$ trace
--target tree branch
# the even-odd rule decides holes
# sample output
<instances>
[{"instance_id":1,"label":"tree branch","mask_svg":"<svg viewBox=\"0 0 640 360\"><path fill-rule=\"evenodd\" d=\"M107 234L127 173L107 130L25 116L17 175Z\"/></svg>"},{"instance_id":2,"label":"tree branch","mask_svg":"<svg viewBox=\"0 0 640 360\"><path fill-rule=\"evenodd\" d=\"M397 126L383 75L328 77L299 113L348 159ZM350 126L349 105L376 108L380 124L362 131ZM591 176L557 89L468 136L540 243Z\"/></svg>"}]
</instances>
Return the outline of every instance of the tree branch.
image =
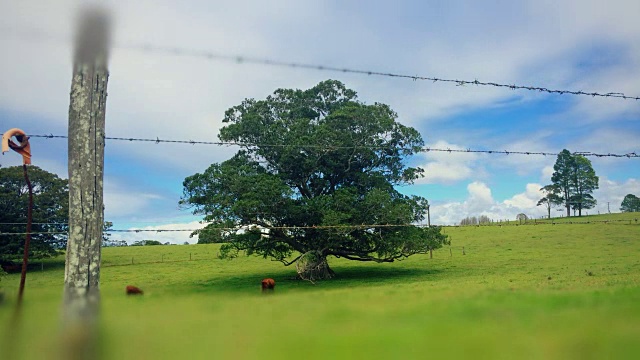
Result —
<instances>
[{"instance_id":1,"label":"tree branch","mask_svg":"<svg viewBox=\"0 0 640 360\"><path fill-rule=\"evenodd\" d=\"M283 263L285 267L286 266L289 266L296 262L297 260L301 258L304 254L301 254L294 259L289 262L287 262L283 259L275 260L272 261L278 261Z\"/></svg>"},{"instance_id":2,"label":"tree branch","mask_svg":"<svg viewBox=\"0 0 640 360\"><path fill-rule=\"evenodd\" d=\"M274 238L287 244L297 251L303 253L306 251L302 244L297 241L291 237L287 236L281 229L273 229L271 224L262 221L256 220L254 223L265 228L269 229L269 236L273 236Z\"/></svg>"},{"instance_id":3,"label":"tree branch","mask_svg":"<svg viewBox=\"0 0 640 360\"><path fill-rule=\"evenodd\" d=\"M358 254L351 252L334 250L328 252L327 255L332 255L337 257L341 257L349 260L364 261L371 261L379 263L388 262L394 262L394 261L402 258L406 258L408 255L404 254L400 254L385 258L378 258L368 255Z\"/></svg>"}]
</instances>

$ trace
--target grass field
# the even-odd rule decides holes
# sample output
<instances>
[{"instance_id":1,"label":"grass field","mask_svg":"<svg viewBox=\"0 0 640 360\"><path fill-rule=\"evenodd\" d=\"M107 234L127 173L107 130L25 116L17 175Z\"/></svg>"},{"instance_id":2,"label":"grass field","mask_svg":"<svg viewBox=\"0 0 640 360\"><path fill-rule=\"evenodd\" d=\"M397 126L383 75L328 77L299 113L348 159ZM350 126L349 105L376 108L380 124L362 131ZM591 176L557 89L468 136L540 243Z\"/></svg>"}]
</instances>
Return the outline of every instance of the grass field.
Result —
<instances>
[{"instance_id":1,"label":"grass field","mask_svg":"<svg viewBox=\"0 0 640 360\"><path fill-rule=\"evenodd\" d=\"M103 357L107 359L221 358L225 359L286 358L322 359L345 358L425 358L429 357L507 359L521 358L566 359L639 358L640 352L640 227L633 219L640 217L637 213L591 216L583 220L633 220L607 223L445 228L453 245L435 252L432 260L426 254L389 264L375 264L329 259L338 278L315 284L293 280L295 269L257 257L242 257L232 260L218 260L217 245L155 246L104 249L101 279L102 308L101 327ZM28 273L24 311L20 328L0 328L1 337L19 351L16 358L47 359L57 352L64 265L61 258L46 260L39 269ZM19 274L11 274L0 282L6 298L0 309L0 324L8 324L17 291ZM260 279L273 276L277 285L273 295L260 294ZM123 288L131 283L146 290L143 297L126 297Z\"/></svg>"}]
</instances>

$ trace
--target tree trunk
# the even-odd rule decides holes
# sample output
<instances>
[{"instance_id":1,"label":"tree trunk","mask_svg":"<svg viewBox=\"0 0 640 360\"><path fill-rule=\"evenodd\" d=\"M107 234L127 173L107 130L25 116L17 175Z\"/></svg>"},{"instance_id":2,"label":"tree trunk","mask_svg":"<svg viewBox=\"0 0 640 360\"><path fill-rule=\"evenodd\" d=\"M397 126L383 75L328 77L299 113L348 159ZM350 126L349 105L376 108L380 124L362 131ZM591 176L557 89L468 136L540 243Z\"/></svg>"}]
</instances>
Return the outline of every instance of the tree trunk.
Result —
<instances>
[{"instance_id":1,"label":"tree trunk","mask_svg":"<svg viewBox=\"0 0 640 360\"><path fill-rule=\"evenodd\" d=\"M107 63L108 29L109 25L106 12L95 10L83 12L79 29L77 29L69 112L68 145L69 197L69 233L65 263L63 319L65 323L74 328L78 324L92 324L97 317L99 301L99 288L102 232L104 220L103 188L105 119L108 74Z\"/></svg>"},{"instance_id":2,"label":"tree trunk","mask_svg":"<svg viewBox=\"0 0 640 360\"><path fill-rule=\"evenodd\" d=\"M582 207L582 203L579 203L578 206L578 215L579 217L583 216L581 214Z\"/></svg>"},{"instance_id":3,"label":"tree trunk","mask_svg":"<svg viewBox=\"0 0 640 360\"><path fill-rule=\"evenodd\" d=\"M335 272L329 267L326 255L319 251L310 251L302 255L296 262L296 269L298 274L298 278L313 282L319 280L326 280L335 277Z\"/></svg>"}]
</instances>

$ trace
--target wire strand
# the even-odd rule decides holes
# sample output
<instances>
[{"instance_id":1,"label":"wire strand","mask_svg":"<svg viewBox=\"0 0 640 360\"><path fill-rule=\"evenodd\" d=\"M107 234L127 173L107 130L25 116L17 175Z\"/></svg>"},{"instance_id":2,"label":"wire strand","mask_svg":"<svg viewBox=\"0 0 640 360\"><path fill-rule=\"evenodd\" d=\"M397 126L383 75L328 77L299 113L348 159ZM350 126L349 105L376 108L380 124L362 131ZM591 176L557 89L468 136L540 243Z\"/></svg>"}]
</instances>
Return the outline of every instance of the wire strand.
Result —
<instances>
[{"instance_id":1,"label":"wire strand","mask_svg":"<svg viewBox=\"0 0 640 360\"><path fill-rule=\"evenodd\" d=\"M329 225L307 226L284 226L262 227L247 226L239 227L231 227L213 228L213 230L227 231L250 230L253 228L257 229L284 230L303 230L316 229L320 230L335 229L360 229L383 228L418 227L422 228L429 227L482 227L505 226L526 226L549 225L572 225L595 224L623 223L638 224L638 219L619 219L615 220L563 221L557 222L548 220L534 221L530 220L523 224L516 222L494 222L490 224L460 225L437 225L415 224L373 224L351 225ZM194 232L204 230L204 227L199 229L109 229L106 233L116 232L121 233L130 233L153 232L157 233L172 232ZM55 235L68 234L68 232L31 232L32 235ZM26 232L1 232L0 236L5 235L26 235Z\"/></svg>"},{"instance_id":2,"label":"wire strand","mask_svg":"<svg viewBox=\"0 0 640 360\"><path fill-rule=\"evenodd\" d=\"M239 55L223 54L199 49L164 46L147 43L117 43L113 46L120 49L137 51L149 54L162 54L172 56L194 57L210 61L225 61L240 64L251 64L276 67L345 73L372 76L388 77L416 81L425 81L447 83L463 86L470 85L501 88L512 90L522 90L546 93L550 94L584 96L621 99L626 100L640 100L640 96L629 96L619 91L590 91L555 89L533 85L509 84L486 81L458 79L413 75L372 70L367 70L344 67L305 63ZM25 40L67 42L68 38L32 28L13 29L2 25L0 33L5 36L10 36Z\"/></svg>"},{"instance_id":3,"label":"wire strand","mask_svg":"<svg viewBox=\"0 0 640 360\"><path fill-rule=\"evenodd\" d=\"M168 143L174 143L196 145L233 146L260 147L297 148L316 148L332 150L345 149L383 149L386 147L366 146L358 145L350 146L338 145L334 146L330 145L308 144L264 144L235 142L213 141L175 140L155 138L115 137L105 137L106 140L153 143L157 144ZM550 156L557 156L558 152L521 151L523 150L481 150L468 148L466 149L461 149L422 147L420 151L427 152L452 153L480 153L494 155L527 155ZM639 158L640 154L635 152L625 153L599 153L588 151L577 151L572 154L588 157L604 157L627 158ZM42 135L29 135L30 138L63 139L68 139L67 135L40 134Z\"/></svg>"},{"instance_id":4,"label":"wire strand","mask_svg":"<svg viewBox=\"0 0 640 360\"><path fill-rule=\"evenodd\" d=\"M578 90L567 90L551 89L539 86L511 84L504 84L493 82L484 82L477 79L471 80L452 79L394 73L370 70L355 69L343 67L321 65L269 59L263 58L221 54L209 51L175 47L161 46L150 44L128 44L117 46L124 49L140 51L148 53L158 53L175 56L184 56L202 58L211 61L223 61L234 62L238 64L253 64L269 66L294 68L346 73L406 79L414 81L424 81L452 83L458 86L472 85L479 86L489 86L514 90L523 90L541 92L552 94L616 98L627 100L640 100L639 96L628 96L621 92L593 92Z\"/></svg>"}]
</instances>

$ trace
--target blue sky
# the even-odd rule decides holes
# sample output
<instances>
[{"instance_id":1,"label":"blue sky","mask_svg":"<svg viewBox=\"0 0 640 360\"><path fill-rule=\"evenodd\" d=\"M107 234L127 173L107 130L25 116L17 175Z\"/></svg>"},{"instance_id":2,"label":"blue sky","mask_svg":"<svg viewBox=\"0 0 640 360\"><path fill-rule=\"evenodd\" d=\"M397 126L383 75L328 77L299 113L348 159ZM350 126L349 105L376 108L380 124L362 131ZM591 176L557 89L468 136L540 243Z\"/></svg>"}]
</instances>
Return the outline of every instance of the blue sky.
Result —
<instances>
[{"instance_id":1,"label":"blue sky","mask_svg":"<svg viewBox=\"0 0 640 360\"><path fill-rule=\"evenodd\" d=\"M226 54L432 77L538 86L557 89L623 93L640 97L640 2L634 1L426 1L236 1L232 2L139 0L135 1L102 1L110 7L115 21L107 107L107 136L215 141L225 110L248 98L262 99L278 88L307 88L329 78L341 80L366 103L383 102L397 111L401 123L418 128L428 146L436 148L558 152L563 149L604 153L640 153L640 101L551 94L445 83L212 61L203 58L143 52L126 48L127 44L143 43ZM18 127L30 134L66 135L70 82L73 26L77 8L88 1L50 0L29 0L0 2L0 129ZM426 177L400 191L427 197L432 203L432 223L453 224L468 216L486 215L494 219L513 219L518 212L540 217L546 210L534 205L540 197L539 188L549 183L555 157L504 155L423 153L408 162L426 169ZM116 228L187 229L200 226L189 212L177 208L184 178L232 155L236 148L108 141L105 151L105 216ZM595 196L599 205L589 213L615 211L626 193L640 194L640 159L590 158L601 182ZM33 164L66 178L66 140L32 138ZM114 234L113 238L131 241L149 238L178 243L189 240L188 233ZM7 153L0 158L1 166L20 165L20 157Z\"/></svg>"}]
</instances>

